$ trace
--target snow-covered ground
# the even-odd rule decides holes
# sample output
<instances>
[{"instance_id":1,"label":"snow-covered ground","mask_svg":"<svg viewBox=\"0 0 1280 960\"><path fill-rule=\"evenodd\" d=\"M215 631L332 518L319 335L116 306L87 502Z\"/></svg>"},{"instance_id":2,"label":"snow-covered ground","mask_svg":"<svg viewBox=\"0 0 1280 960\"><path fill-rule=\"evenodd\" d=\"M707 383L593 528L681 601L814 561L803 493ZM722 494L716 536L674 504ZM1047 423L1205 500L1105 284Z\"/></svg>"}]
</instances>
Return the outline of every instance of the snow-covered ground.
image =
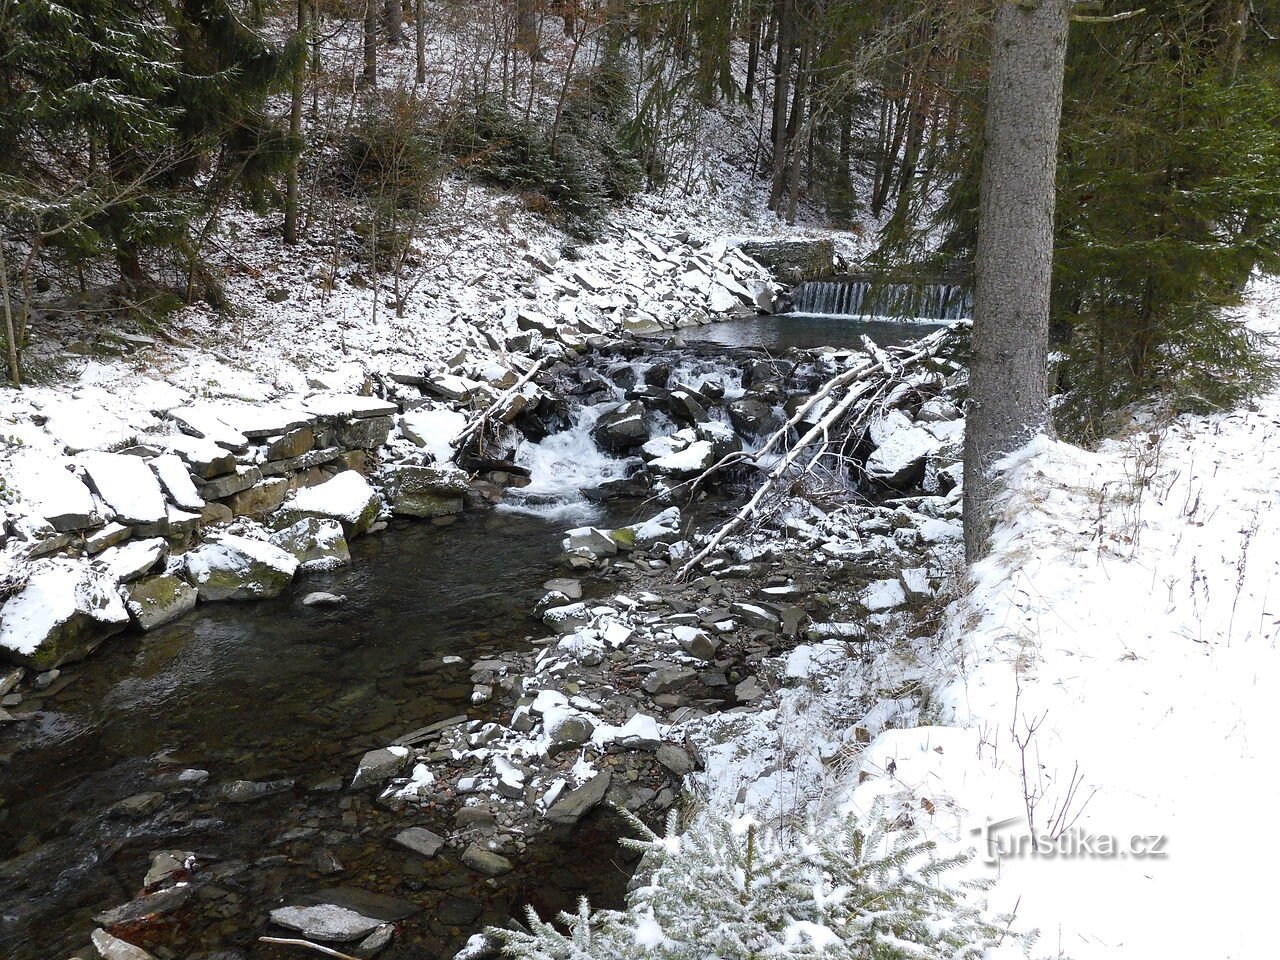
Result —
<instances>
[{"instance_id":1,"label":"snow-covered ground","mask_svg":"<svg viewBox=\"0 0 1280 960\"><path fill-rule=\"evenodd\" d=\"M926 831L944 851L973 850L966 875L996 881L988 896L992 913L1014 913L1013 930L1038 930L1033 957L1274 957L1268 873L1280 847L1268 824L1280 800L1273 736L1280 730L1280 530L1273 511L1280 489L1280 390L1246 409L1213 416L1135 414L1129 430L1092 451L1041 438L1004 462L1007 487L991 555L975 567L948 608L941 634L900 641L873 661L852 657L839 639L801 646L779 665L792 684L759 713L718 718L700 732L709 765L695 780L710 802L697 815L711 822L750 813L777 825L807 814L869 813L878 800ZM1254 281L1242 318L1262 332L1280 331L1280 281ZM961 576L957 546L943 535L934 555ZM1019 956L1022 946L1012 940L996 952ZM955 517L954 492L939 517ZM848 519L834 514L820 522L828 528Z\"/></svg>"}]
</instances>

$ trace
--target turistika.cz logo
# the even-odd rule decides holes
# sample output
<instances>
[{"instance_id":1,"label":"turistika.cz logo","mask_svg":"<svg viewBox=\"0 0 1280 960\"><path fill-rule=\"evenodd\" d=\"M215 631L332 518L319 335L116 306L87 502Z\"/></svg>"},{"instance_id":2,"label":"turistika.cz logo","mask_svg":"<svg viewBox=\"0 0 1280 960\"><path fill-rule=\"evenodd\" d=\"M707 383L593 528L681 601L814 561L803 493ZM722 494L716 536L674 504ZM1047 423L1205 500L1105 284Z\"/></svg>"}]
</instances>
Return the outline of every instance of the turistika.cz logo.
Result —
<instances>
[{"instance_id":1,"label":"turistika.cz logo","mask_svg":"<svg viewBox=\"0 0 1280 960\"><path fill-rule=\"evenodd\" d=\"M982 862L995 865L1006 859L1036 858L1045 859L1161 859L1167 857L1167 836L1155 834L1138 834L1125 837L1106 834L1096 834L1073 828L1051 835L1038 835L1008 829L1025 822L1020 816L997 821L989 821L971 831L978 837Z\"/></svg>"}]
</instances>

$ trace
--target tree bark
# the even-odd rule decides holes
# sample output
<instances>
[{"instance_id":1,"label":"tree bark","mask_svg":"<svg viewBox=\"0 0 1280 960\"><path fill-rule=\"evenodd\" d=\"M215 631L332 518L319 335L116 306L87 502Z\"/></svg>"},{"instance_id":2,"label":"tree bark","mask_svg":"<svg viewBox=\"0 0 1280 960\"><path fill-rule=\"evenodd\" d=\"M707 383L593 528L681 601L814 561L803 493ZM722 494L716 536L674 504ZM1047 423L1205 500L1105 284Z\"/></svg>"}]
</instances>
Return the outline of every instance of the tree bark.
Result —
<instances>
[{"instance_id":1,"label":"tree bark","mask_svg":"<svg viewBox=\"0 0 1280 960\"><path fill-rule=\"evenodd\" d=\"M794 0L780 0L778 11L777 47L774 86L772 133L773 147L772 178L769 209L777 211L784 193L787 167L787 113L793 52Z\"/></svg>"},{"instance_id":2,"label":"tree bark","mask_svg":"<svg viewBox=\"0 0 1280 960\"><path fill-rule=\"evenodd\" d=\"M378 13L375 0L366 0L363 30L363 71L361 79L362 85L371 86L376 85L377 62L377 27Z\"/></svg>"},{"instance_id":3,"label":"tree bark","mask_svg":"<svg viewBox=\"0 0 1280 960\"><path fill-rule=\"evenodd\" d=\"M1069 0L1022 0L1000 3L996 13L988 93L975 266L974 325L964 463L964 515L966 558L971 564L987 552L993 521L994 463L1038 433L1050 429L1046 376L1053 242L1056 160L1063 94L1064 64L1069 22Z\"/></svg>"},{"instance_id":4,"label":"tree bark","mask_svg":"<svg viewBox=\"0 0 1280 960\"><path fill-rule=\"evenodd\" d=\"M400 0L384 0L383 19L389 45L396 46L403 40L403 8Z\"/></svg>"},{"instance_id":5,"label":"tree bark","mask_svg":"<svg viewBox=\"0 0 1280 960\"><path fill-rule=\"evenodd\" d=\"M301 124L304 93L304 78L308 54L305 49L300 53L291 78L291 94L289 126L293 154L290 159L286 180L285 214L283 228L283 239L286 244L296 244L298 237L299 177L299 166L301 151ZM305 37L307 30L307 0L296 0L296 27L299 37Z\"/></svg>"},{"instance_id":6,"label":"tree bark","mask_svg":"<svg viewBox=\"0 0 1280 960\"><path fill-rule=\"evenodd\" d=\"M415 0L415 43L416 61L415 82L420 85L426 81L426 56L425 51L426 29L426 19L425 0Z\"/></svg>"}]
</instances>

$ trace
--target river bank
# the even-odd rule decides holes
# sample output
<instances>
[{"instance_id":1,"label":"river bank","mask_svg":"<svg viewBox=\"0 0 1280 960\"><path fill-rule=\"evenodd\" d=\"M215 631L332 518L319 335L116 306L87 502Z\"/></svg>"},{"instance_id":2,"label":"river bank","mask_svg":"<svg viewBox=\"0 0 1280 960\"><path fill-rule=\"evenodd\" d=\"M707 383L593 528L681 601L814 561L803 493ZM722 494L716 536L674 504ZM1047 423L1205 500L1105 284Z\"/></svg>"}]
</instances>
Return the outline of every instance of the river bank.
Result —
<instances>
[{"instance_id":1,"label":"river bank","mask_svg":"<svg viewBox=\"0 0 1280 960\"><path fill-rule=\"evenodd\" d=\"M178 826L174 831L179 837L185 833L185 825L193 816L198 824L203 824L202 828L197 828L195 832L198 836L202 829L207 829L220 818L197 817L191 810L203 812L216 811L221 816L225 816L226 804L237 791L241 792L255 803L276 804L285 804L297 801L297 795L307 787L306 777L286 776L297 769L297 757L292 757L289 763L279 764L267 762L231 764L234 770L225 768L214 772L214 776L202 778L200 773L183 774L182 770L207 770L207 767L195 766L181 766L187 759L181 755L166 754L161 750L157 750L158 760L148 768L145 764L140 767L134 759L132 773L128 781L139 787L156 786L146 781L154 777L158 777L167 784L169 778L175 781L166 787L186 799L178 805L178 812L176 818L171 803L162 797L156 810L148 809L153 804L157 804L157 798L146 795L158 793L165 794L165 790L142 789L140 793L121 796L117 799L128 801L133 798L123 809L132 812L124 818L127 823L130 815L140 819L144 825L151 823L154 817L162 823L170 822L171 817ZM628 389L635 390L635 384L643 384L642 393L647 391L647 401L654 409L654 415L659 417L659 424L665 424L658 432L665 431L679 433L682 429L690 434L685 442L685 446L701 442L694 427L683 427L677 430L678 423L668 421L673 393L665 388L646 383L644 370L636 370L634 357L638 348L642 355L647 348L640 346L626 348L623 354L611 360L606 352L602 360L593 362L594 367L604 373L609 373L611 369L613 377L632 382L630 387L622 387L615 384L605 393L599 387L599 373L593 373L590 377L586 377L580 382L596 385L594 390L576 394L580 399L572 401L581 409L592 411L586 416L578 416L576 425L578 438L589 435L599 417L599 412L595 408L608 405L608 402L627 402L623 395ZM624 765L620 772L620 783L633 784L634 791L625 796L629 801L646 789L653 795L644 799L655 801L648 812L649 816L658 814L673 801L678 783L678 774L670 768L654 761L651 755L643 765L647 768L644 775L647 779L643 783L639 782L642 775L635 763L624 760ZM453 693L433 701L438 708L449 703L449 696L455 696L455 705L449 705L448 710L449 715L460 713L471 713L470 725L467 731L468 736L478 733L484 724L494 722L490 717L497 718L497 713L484 706L485 697L476 698L476 685L501 687L501 683L495 684L479 683L483 680L493 679L475 676L475 669L467 672L465 679L460 676L451 681ZM39 836L47 841L43 844L32 845L30 840L19 840L20 849L25 848L23 855L7 864L10 869L6 872L8 876L29 878L30 874L27 868L33 863L38 863L41 855L52 858L43 862L41 869L50 868L50 863L55 851L61 850L61 855L66 856L66 849L55 844L49 846L48 837L61 836L65 842L65 837L78 835L74 825L69 819L56 822L47 822L44 829L28 836ZM566 521L578 511L585 509L592 511L599 510L581 497L576 485L572 487L571 498L575 503L557 503L557 494L552 490L552 496L548 499L546 489L539 493L537 480L527 488L515 492L523 497L523 501L512 505L518 510L543 514L552 513ZM711 427L712 422L722 423L732 431L733 401L752 398L738 395L741 372L735 375L725 376L722 370L718 376L710 379L720 381L719 386L724 388L726 381L734 395L726 396L725 392L716 396L704 396L701 402L706 404L706 408L716 412L714 417L703 413L704 418L694 422L707 424L702 429L712 431L707 436L713 436L717 443L723 442L719 429ZM342 709L328 711L328 716L324 717L326 710L320 709L319 716L323 718L317 723L317 712L313 710L304 714L308 724L316 722L318 729L324 729L325 722L333 725L332 729L340 729L344 723L351 722L352 713L358 714L353 724L362 732L366 730L376 733L378 728L375 722L378 718L384 718L388 715L385 710L373 709L373 717L362 714L370 708L362 705L359 697ZM526 849L515 851L521 855L515 858L518 866L508 883L517 885L523 881L519 878L528 876L529 864L541 863L537 851L544 845L541 840L526 844L522 839L521 846ZM357 608L338 608L332 613L319 611L314 608L300 608L296 606L297 597L295 593L289 607L290 615L335 617L339 618L337 622L349 624L352 620L343 618L348 616L348 610L354 613ZM488 889L486 895L482 897L472 896L466 899L468 903L490 904L501 901L507 905L503 908L508 912L514 908L515 902L504 900L513 887L504 885L496 889ZM467 664L445 663L441 660L433 661L429 659L416 662L415 669L421 674L429 675L442 671L447 675L450 669L457 668L466 669ZM250 885L251 890L237 892L238 897L249 893L254 894L249 898L259 904L270 904L276 898L269 889L259 886L259 881L255 879ZM695 356L695 366L700 363L705 375L701 381L686 376L682 378L684 382L692 381L693 389L700 390L705 387L708 376L717 369L716 363L707 360L697 361ZM65 717L56 717L60 711L56 708L61 699L67 695L65 688L56 689L46 696L52 709L43 712L53 716L54 724L65 721ZM129 889L129 884L138 882L137 876L147 871L134 867L127 871L122 871L118 882L124 884L124 889ZM129 824L129 829L139 837L146 836L166 836L167 827L159 830L159 834L151 833L152 827L148 826L139 829L139 823ZM366 805L356 797L342 798L347 807L342 814L349 813L352 803L358 808L355 816L349 819L358 820L364 815L360 812ZM220 877L226 868L220 868L215 865L212 874L205 874L199 883L193 884L193 888L203 889L204 881ZM382 538L372 540L365 539L353 541L353 547L358 557L366 545L383 542ZM323 873L306 873L307 866L303 871L306 878L305 885L313 889ZM498 919L496 915L483 912L491 908L481 906L481 912L475 914L474 922L487 922L489 918ZM95 894L90 894L88 890L98 890L96 896L102 896L101 889L97 884L89 884L82 889L83 896L91 900ZM329 769L338 769L337 777L339 783L350 776L351 768L347 768L344 775L340 765L329 763ZM241 755L246 759L264 754L261 748L246 747ZM688 413L700 405L689 395L684 403L678 405ZM511 817L495 818L494 824L487 824L484 826L495 825L515 826L516 822ZM458 872L453 860L448 860L450 866L439 871L442 875L453 877ZM287 861L296 868L300 860L311 864L310 852L306 856L288 857ZM447 908L443 914L447 917L457 917L474 911L469 906L466 910L455 909L451 914ZM439 719L448 719L448 715L440 718L438 709L433 713L420 714L421 719L432 721ZM308 581L309 586L325 587L330 584L322 577L333 577L333 573L321 575L322 579L314 582ZM626 706L620 703L615 709L621 711L618 717L610 717L619 721L619 725L624 725L626 718L620 714L628 712ZM441 824L439 820L428 817L427 821L446 834L451 827ZM65 918L55 910L51 916L57 918L54 922L58 930L65 927ZM365 862L372 863L374 859L371 854L347 854L357 857L356 863ZM24 818L31 814L33 808L23 806L19 804L14 809ZM269 689L265 691L259 691L259 696L272 697L280 697L279 689ZM163 665L153 660L147 668L158 671L158 676L165 673ZM178 621L170 635L176 638L182 636L181 625L184 621ZM184 705L169 703L167 709L176 708L176 713L180 718L185 710ZM132 857L135 864L141 853L129 845L127 857ZM840 362L841 357L846 355L838 353L825 358L824 363ZM380 836L376 845L381 853L385 850L387 840L385 836ZM265 602L276 605L272 612L276 617L282 612L279 605L283 600ZM587 439L592 448L597 450L596 457L602 458L603 451L599 451L597 442L593 439ZM428 942L420 938L427 935L410 930L414 942ZM357 642L355 638L364 636L365 628L352 630L353 635L352 642ZM616 572L628 569L629 562L635 570L640 568L632 561L625 561ZM665 560L655 557L650 562L659 568L665 565ZM556 462L555 458L547 459L544 454L541 463L545 466L550 466ZM538 584L542 583L553 570L546 570L538 578ZM185 932L178 942L186 942L191 930L184 927ZM527 897L546 906L554 907L560 905ZM205 730L218 730L219 724L213 721ZM237 929L241 938L246 930L245 925L238 925ZM406 724L401 723L396 735L404 734ZM226 860L227 856L224 852L216 855L218 861ZM560 452L571 456L574 450L570 447ZM527 848L532 848L531 859L526 863ZM455 530L443 530L438 532L446 537ZM75 871L67 879L68 885L74 887L72 880ZM506 610L512 610L511 602L504 600ZM318 829L318 825L311 827L296 827L290 829ZM365 874L358 866L355 871L363 878ZM555 539L558 542L562 527L556 531ZM280 781L296 780L285 787ZM534 453L532 462L539 463L538 454ZM470 843L461 846L461 852L465 853ZM197 854L203 852L198 850L186 850L185 852ZM439 681L432 679L429 683L439 687ZM89 859L96 862L101 851ZM766 385L770 377L764 377L760 382ZM189 942L193 944L204 942L197 938ZM471 521L465 518L461 522L464 527ZM299 837L294 837L289 843L297 844ZM634 769L636 780L628 779ZM643 399L628 402L640 402L642 406L647 402ZM91 817L82 822L86 824L94 822ZM792 389L800 389L804 384L798 383ZM283 865L277 864L286 873L290 872ZM440 911L436 908L429 914L433 916ZM567 491L563 482L560 486L560 491ZM456 935L461 928L453 928L455 932L449 936ZM247 710L253 710L252 704L246 704ZM503 513L491 515L496 518L501 518ZM710 393L715 394L716 388L713 384ZM344 674L340 664L333 664ZM32 793L38 793L44 788L36 788ZM590 837L590 826L588 825L586 836ZM632 377L625 375L627 370L631 370ZM504 655L510 654L510 649L502 651ZM181 904L182 911L191 909ZM127 677L124 681L125 686L130 685ZM97 905L106 906L100 899ZM152 772L142 775L144 771L148 769ZM290 821L296 823L297 819L290 817ZM535 450L543 445L534 444ZM242 780L245 785L235 786ZM117 784L115 790L119 791L121 785ZM597 895L600 890L589 891ZM319 822L324 822L325 817L321 816ZM377 688L381 689L384 684L379 683ZM609 458L604 454L602 462ZM470 666L474 667L478 665L474 661ZM43 704L37 704L38 712ZM234 876L234 870L226 875ZM161 928L168 929L165 924L161 924ZM287 591L285 596L289 596L292 591ZM265 755L270 756L270 751L265 751ZM189 915L180 911L180 916ZM182 809L188 809L187 813L182 813ZM576 875L575 871L570 871L570 875ZM712 353L722 353L717 349ZM282 702L290 702L286 697ZM308 818L302 817L304 824ZM12 822L6 826L13 828ZM449 689L450 683L443 686ZM257 786L266 783L267 787ZM184 641L178 640L179 646ZM413 725L422 726L421 722ZM588 823L593 819L588 816ZM451 838L455 843L458 838ZM117 902L125 897L118 897ZM629 759L635 760L639 755ZM303 845L310 851L311 847ZM35 854L34 860L29 856ZM632 354L629 360L627 353ZM497 891L508 891L501 894ZM163 944L157 946L158 951ZM761 384L756 384L758 390ZM70 739L75 739L74 733ZM41 822L37 816L36 822ZM239 883L247 882L241 879ZM441 934L431 934L437 937ZM81 794L82 799L87 795ZM220 731L218 736L224 735ZM109 856L107 860L114 859Z\"/></svg>"}]
</instances>

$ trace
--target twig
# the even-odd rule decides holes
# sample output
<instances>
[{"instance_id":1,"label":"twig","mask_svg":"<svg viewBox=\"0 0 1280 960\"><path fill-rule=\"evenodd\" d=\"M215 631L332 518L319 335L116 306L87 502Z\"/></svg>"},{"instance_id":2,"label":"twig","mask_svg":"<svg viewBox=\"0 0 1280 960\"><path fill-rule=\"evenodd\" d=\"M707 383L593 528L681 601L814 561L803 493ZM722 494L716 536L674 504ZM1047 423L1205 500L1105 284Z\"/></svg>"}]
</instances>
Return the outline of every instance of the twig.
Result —
<instances>
[{"instance_id":1,"label":"twig","mask_svg":"<svg viewBox=\"0 0 1280 960\"><path fill-rule=\"evenodd\" d=\"M340 960L359 960L356 957L313 942L301 939L260 936L258 941L265 943L300 947L312 950Z\"/></svg>"}]
</instances>

